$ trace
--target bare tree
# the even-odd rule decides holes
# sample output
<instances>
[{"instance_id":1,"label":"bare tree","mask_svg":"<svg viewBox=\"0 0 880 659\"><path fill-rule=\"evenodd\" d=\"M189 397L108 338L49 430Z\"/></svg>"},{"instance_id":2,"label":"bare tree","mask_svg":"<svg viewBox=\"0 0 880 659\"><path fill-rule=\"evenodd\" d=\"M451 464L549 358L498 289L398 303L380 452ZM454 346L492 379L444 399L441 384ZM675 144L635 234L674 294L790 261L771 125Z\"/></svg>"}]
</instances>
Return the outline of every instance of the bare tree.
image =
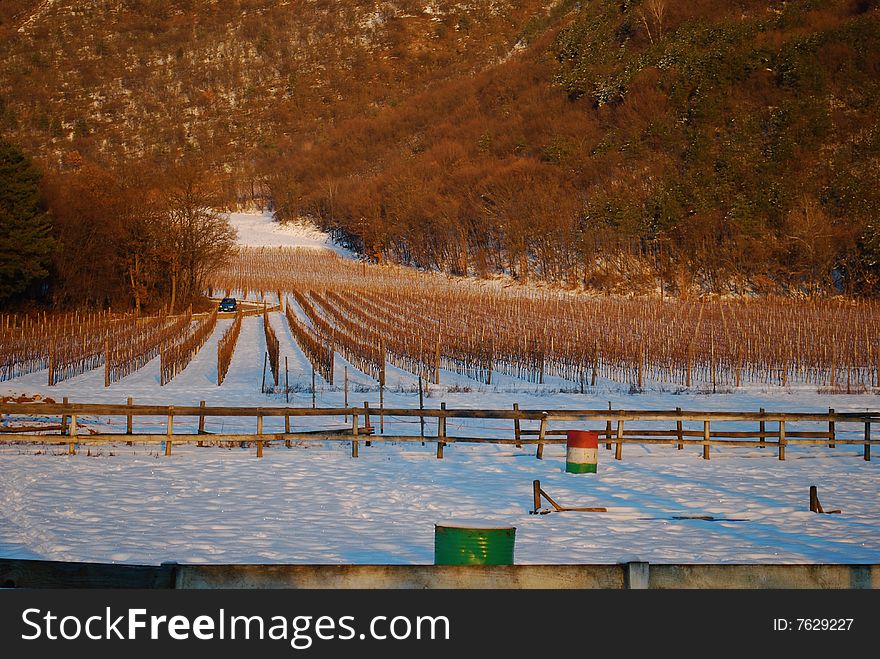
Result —
<instances>
[{"instance_id":1,"label":"bare tree","mask_svg":"<svg viewBox=\"0 0 880 659\"><path fill-rule=\"evenodd\" d=\"M182 171L178 177L176 184L170 186L165 192L165 210L162 224L163 256L168 267L171 286L170 308L172 313L178 299L189 300L203 291L206 278L231 252L238 234L226 218L210 208L214 197L195 171Z\"/></svg>"},{"instance_id":2,"label":"bare tree","mask_svg":"<svg viewBox=\"0 0 880 659\"><path fill-rule=\"evenodd\" d=\"M650 41L652 43L663 38L663 26L666 13L667 4L667 0L646 0L643 5L638 11L638 13L644 25ZM653 24L653 32L650 24Z\"/></svg>"}]
</instances>

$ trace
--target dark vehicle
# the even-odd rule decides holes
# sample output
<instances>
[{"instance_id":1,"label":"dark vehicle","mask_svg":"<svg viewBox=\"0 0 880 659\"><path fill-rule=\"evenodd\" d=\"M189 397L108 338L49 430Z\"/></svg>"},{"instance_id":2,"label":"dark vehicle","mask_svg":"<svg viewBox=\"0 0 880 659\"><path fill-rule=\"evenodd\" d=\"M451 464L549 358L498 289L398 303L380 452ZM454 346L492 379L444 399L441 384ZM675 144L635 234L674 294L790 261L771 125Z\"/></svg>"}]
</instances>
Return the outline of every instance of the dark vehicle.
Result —
<instances>
[{"instance_id":1,"label":"dark vehicle","mask_svg":"<svg viewBox=\"0 0 880 659\"><path fill-rule=\"evenodd\" d=\"M227 297L228 298L223 298L219 305L219 312L235 312L237 309L237 302L235 298Z\"/></svg>"}]
</instances>

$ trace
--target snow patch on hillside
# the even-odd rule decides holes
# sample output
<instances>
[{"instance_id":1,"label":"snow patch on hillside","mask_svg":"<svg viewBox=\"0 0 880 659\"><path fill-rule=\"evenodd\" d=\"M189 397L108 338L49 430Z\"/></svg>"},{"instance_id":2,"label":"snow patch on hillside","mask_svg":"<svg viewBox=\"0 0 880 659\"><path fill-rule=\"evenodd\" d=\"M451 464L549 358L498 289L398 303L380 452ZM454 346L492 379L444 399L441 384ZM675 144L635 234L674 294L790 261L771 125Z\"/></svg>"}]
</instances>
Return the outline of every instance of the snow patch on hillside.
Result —
<instances>
[{"instance_id":1,"label":"snow patch on hillside","mask_svg":"<svg viewBox=\"0 0 880 659\"><path fill-rule=\"evenodd\" d=\"M283 224L276 221L268 211L261 213L229 213L230 222L238 231L238 244L245 246L281 246L331 250L343 256L353 257L353 253L335 243L328 234L306 220L300 222Z\"/></svg>"}]
</instances>

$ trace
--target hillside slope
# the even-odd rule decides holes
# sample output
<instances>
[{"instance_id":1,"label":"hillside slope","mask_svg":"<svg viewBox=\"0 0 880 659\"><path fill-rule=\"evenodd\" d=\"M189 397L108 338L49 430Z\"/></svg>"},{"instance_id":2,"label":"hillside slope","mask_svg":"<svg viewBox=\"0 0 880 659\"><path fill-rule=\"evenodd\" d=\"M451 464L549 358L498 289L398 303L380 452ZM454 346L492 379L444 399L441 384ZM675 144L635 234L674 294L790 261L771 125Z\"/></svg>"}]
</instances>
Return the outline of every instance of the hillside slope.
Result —
<instances>
[{"instance_id":1,"label":"hillside slope","mask_svg":"<svg viewBox=\"0 0 880 659\"><path fill-rule=\"evenodd\" d=\"M195 152L222 170L236 171L239 190L248 190L257 178L252 161L271 151L284 135L318 135L342 118L363 114L383 105L393 105L437 79L466 74L502 57L513 47L532 14L542 11L543 3L532 0L470 0L460 3L402 0L392 2L311 0L244 0L200 2L189 0L53 0L43 2L10 0L0 12L0 128L33 154L39 153L65 165L77 164L83 158L164 160Z\"/></svg>"},{"instance_id":2,"label":"hillside slope","mask_svg":"<svg viewBox=\"0 0 880 659\"><path fill-rule=\"evenodd\" d=\"M394 2L258 0L200 3L189 0L11 0L0 14L0 130L52 169L75 170L91 160L121 171L136 165L163 171L171 161L196 158L222 188L228 205L269 202L281 220L307 216L370 259L389 259L457 274L505 273L523 281L535 277L565 285L626 292L823 294L837 292L877 294L880 271L880 14L879 0L710 0L474 1L398 0Z\"/></svg>"},{"instance_id":3,"label":"hillside slope","mask_svg":"<svg viewBox=\"0 0 880 659\"><path fill-rule=\"evenodd\" d=\"M880 14L877 2L844 0L790 3L755 0L687 2L597 0L589 3L511 59L469 77L453 79L372 118L341 122L316 145L292 143L278 162L276 199L287 214L309 213L371 255L459 273L505 271L521 279L538 278L606 289L790 292L877 291L880 257L877 217L880 212Z\"/></svg>"}]
</instances>

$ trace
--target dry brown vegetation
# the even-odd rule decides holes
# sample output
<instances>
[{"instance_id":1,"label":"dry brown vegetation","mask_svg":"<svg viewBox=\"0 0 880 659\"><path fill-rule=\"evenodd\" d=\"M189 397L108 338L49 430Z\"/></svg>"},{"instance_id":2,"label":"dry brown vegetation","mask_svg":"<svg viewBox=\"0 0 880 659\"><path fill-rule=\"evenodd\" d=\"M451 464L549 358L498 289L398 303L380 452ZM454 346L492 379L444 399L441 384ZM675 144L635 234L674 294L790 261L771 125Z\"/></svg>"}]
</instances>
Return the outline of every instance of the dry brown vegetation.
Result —
<instances>
[{"instance_id":1,"label":"dry brown vegetation","mask_svg":"<svg viewBox=\"0 0 880 659\"><path fill-rule=\"evenodd\" d=\"M218 376L218 386L222 384L228 372L240 332L243 319L243 312L240 308L235 316L233 323L224 333L218 343L217 352Z\"/></svg>"},{"instance_id":2,"label":"dry brown vegetation","mask_svg":"<svg viewBox=\"0 0 880 659\"><path fill-rule=\"evenodd\" d=\"M145 365L165 347L179 340L188 333L191 322L191 315L139 317L131 314L121 315L108 312L90 313L75 312L67 314L41 314L34 316L19 314L5 315L0 333L0 381L47 369L49 386L103 366L105 375L105 387L122 379Z\"/></svg>"},{"instance_id":3,"label":"dry brown vegetation","mask_svg":"<svg viewBox=\"0 0 880 659\"><path fill-rule=\"evenodd\" d=\"M280 371L279 361L280 359L280 345L274 330L271 325L266 305L264 303L263 314L263 326L266 343L268 357L271 373L273 378L274 386L278 386Z\"/></svg>"},{"instance_id":4,"label":"dry brown vegetation","mask_svg":"<svg viewBox=\"0 0 880 659\"><path fill-rule=\"evenodd\" d=\"M287 317L295 338L316 368L327 364L326 357L334 348L361 371L380 381L386 361L434 382L443 368L491 384L493 373L504 373L533 382L543 382L545 376L557 376L586 388L601 377L642 387L650 380L686 387L734 387L750 383L785 385L803 383L843 391L859 391L877 385L880 350L880 303L842 299L816 300L761 299L677 299L600 297L529 287L456 279L394 266L379 266L347 260L326 251L285 248L242 248L234 261L214 276L214 288L252 292L279 291L288 298Z\"/></svg>"},{"instance_id":5,"label":"dry brown vegetation","mask_svg":"<svg viewBox=\"0 0 880 659\"><path fill-rule=\"evenodd\" d=\"M168 383L178 374L183 371L190 362L194 358L215 329L218 314L217 309L199 319L194 323L188 323L186 332L174 342L163 347L160 353L160 384L164 385ZM191 312L187 315L192 318Z\"/></svg>"}]
</instances>

